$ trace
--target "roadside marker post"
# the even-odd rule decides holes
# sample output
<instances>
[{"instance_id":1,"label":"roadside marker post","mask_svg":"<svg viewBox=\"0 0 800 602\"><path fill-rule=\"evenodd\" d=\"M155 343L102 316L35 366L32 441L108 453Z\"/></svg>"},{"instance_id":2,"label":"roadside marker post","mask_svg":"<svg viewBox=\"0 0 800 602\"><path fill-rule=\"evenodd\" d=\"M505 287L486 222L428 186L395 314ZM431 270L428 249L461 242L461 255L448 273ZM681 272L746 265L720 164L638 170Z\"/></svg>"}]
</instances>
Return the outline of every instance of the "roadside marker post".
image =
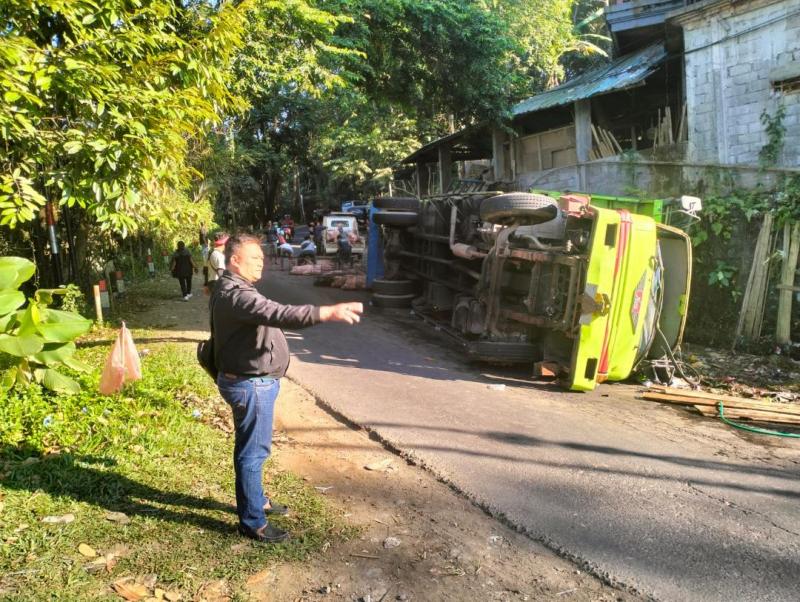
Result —
<instances>
[{"instance_id":1,"label":"roadside marker post","mask_svg":"<svg viewBox=\"0 0 800 602\"><path fill-rule=\"evenodd\" d=\"M95 306L96 315L98 324L103 324L103 314L101 294L99 285L93 285L93 294ZM103 283L103 281L100 282Z\"/></svg>"},{"instance_id":2,"label":"roadside marker post","mask_svg":"<svg viewBox=\"0 0 800 602\"><path fill-rule=\"evenodd\" d=\"M99 294L101 306L104 309L110 309L110 299L109 294L107 288L107 284L105 279L99 281L98 288L99 286Z\"/></svg>"},{"instance_id":3,"label":"roadside marker post","mask_svg":"<svg viewBox=\"0 0 800 602\"><path fill-rule=\"evenodd\" d=\"M155 278L155 267L152 254L151 249L148 248L147 261L147 267L150 278Z\"/></svg>"},{"instance_id":4,"label":"roadside marker post","mask_svg":"<svg viewBox=\"0 0 800 602\"><path fill-rule=\"evenodd\" d=\"M115 275L116 279L116 287L118 295L123 295L125 292L125 285L123 273L122 271L116 271Z\"/></svg>"}]
</instances>

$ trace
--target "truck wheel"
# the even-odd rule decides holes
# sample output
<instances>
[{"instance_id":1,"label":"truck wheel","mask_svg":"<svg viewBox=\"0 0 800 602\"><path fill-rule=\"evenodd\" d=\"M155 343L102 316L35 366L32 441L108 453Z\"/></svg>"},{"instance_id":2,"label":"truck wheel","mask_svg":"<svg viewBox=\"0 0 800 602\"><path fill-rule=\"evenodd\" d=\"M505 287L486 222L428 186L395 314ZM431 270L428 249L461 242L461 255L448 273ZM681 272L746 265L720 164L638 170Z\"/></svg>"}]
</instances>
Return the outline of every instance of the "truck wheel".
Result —
<instances>
[{"instance_id":1,"label":"truck wheel","mask_svg":"<svg viewBox=\"0 0 800 602\"><path fill-rule=\"evenodd\" d=\"M388 294L373 294L372 299L372 304L377 307L388 308L406 308L411 306L411 302L417 296L414 294L392 295Z\"/></svg>"},{"instance_id":2,"label":"truck wheel","mask_svg":"<svg viewBox=\"0 0 800 602\"><path fill-rule=\"evenodd\" d=\"M376 294L393 296L414 294L417 289L417 283L412 280L401 280L375 279L372 283L372 289Z\"/></svg>"},{"instance_id":3,"label":"truck wheel","mask_svg":"<svg viewBox=\"0 0 800 602\"><path fill-rule=\"evenodd\" d=\"M380 210L373 213L373 219L376 224L397 227L408 227L416 225L418 221L418 213L415 211L398 211Z\"/></svg>"},{"instance_id":4,"label":"truck wheel","mask_svg":"<svg viewBox=\"0 0 800 602\"><path fill-rule=\"evenodd\" d=\"M407 211L418 211L420 204L419 198L411 197L381 197L373 199L373 206L378 209L385 209Z\"/></svg>"},{"instance_id":5,"label":"truck wheel","mask_svg":"<svg viewBox=\"0 0 800 602\"><path fill-rule=\"evenodd\" d=\"M558 214L559 208L556 200L546 195L516 192L503 194L485 199L480 205L480 215L483 220L492 223L507 225L512 223L533 224L543 223L555 218Z\"/></svg>"}]
</instances>

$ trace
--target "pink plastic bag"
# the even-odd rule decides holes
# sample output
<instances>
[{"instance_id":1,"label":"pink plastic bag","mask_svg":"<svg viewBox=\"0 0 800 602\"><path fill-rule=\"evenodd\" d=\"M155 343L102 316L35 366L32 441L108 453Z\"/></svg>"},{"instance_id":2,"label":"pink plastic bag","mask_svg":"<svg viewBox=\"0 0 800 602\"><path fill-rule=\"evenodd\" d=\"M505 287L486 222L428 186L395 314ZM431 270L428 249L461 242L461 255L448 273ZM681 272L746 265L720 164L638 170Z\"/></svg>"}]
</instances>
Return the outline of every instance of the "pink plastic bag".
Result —
<instances>
[{"instance_id":1,"label":"pink plastic bag","mask_svg":"<svg viewBox=\"0 0 800 602\"><path fill-rule=\"evenodd\" d=\"M141 368L140 359L130 332L123 322L122 326L109 354L99 384L99 392L104 395L109 395L120 391L125 383L136 380L141 379Z\"/></svg>"}]
</instances>

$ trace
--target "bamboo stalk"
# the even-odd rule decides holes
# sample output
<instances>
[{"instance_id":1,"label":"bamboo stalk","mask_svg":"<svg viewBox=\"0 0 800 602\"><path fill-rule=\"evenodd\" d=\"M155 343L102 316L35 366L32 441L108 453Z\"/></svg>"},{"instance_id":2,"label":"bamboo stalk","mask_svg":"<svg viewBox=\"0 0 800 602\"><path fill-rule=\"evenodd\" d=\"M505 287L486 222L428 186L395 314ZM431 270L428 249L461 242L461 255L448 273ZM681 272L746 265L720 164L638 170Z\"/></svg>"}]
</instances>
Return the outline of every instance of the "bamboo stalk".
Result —
<instances>
[{"instance_id":1,"label":"bamboo stalk","mask_svg":"<svg viewBox=\"0 0 800 602\"><path fill-rule=\"evenodd\" d=\"M754 341L760 336L761 324L761 318L763 314L763 305L762 301L768 278L768 269L764 266L768 263L769 247L770 249L773 217L770 213L766 213L758 237L752 265L743 297L742 307L736 330L736 340Z\"/></svg>"},{"instance_id":2,"label":"bamboo stalk","mask_svg":"<svg viewBox=\"0 0 800 602\"><path fill-rule=\"evenodd\" d=\"M800 251L800 222L795 222L791 228L788 223L784 225L783 256L783 263L781 273L781 286L793 287ZM781 287L779 291L776 331L776 342L781 345L791 343L792 291Z\"/></svg>"}]
</instances>

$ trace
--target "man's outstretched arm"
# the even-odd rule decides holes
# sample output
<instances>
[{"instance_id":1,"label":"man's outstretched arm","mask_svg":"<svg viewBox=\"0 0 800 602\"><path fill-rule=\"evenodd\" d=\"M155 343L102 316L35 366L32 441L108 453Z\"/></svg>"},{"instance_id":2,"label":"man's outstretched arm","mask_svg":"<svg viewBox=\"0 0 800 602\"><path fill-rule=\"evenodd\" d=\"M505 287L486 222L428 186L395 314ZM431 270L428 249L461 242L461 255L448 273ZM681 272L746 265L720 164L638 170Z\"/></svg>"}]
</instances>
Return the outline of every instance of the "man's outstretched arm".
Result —
<instances>
[{"instance_id":1,"label":"man's outstretched arm","mask_svg":"<svg viewBox=\"0 0 800 602\"><path fill-rule=\"evenodd\" d=\"M344 322L348 324L354 324L359 323L361 314L363 313L363 304L360 302L347 302L334 305L322 306L319 307L320 322L330 322L328 321Z\"/></svg>"}]
</instances>

